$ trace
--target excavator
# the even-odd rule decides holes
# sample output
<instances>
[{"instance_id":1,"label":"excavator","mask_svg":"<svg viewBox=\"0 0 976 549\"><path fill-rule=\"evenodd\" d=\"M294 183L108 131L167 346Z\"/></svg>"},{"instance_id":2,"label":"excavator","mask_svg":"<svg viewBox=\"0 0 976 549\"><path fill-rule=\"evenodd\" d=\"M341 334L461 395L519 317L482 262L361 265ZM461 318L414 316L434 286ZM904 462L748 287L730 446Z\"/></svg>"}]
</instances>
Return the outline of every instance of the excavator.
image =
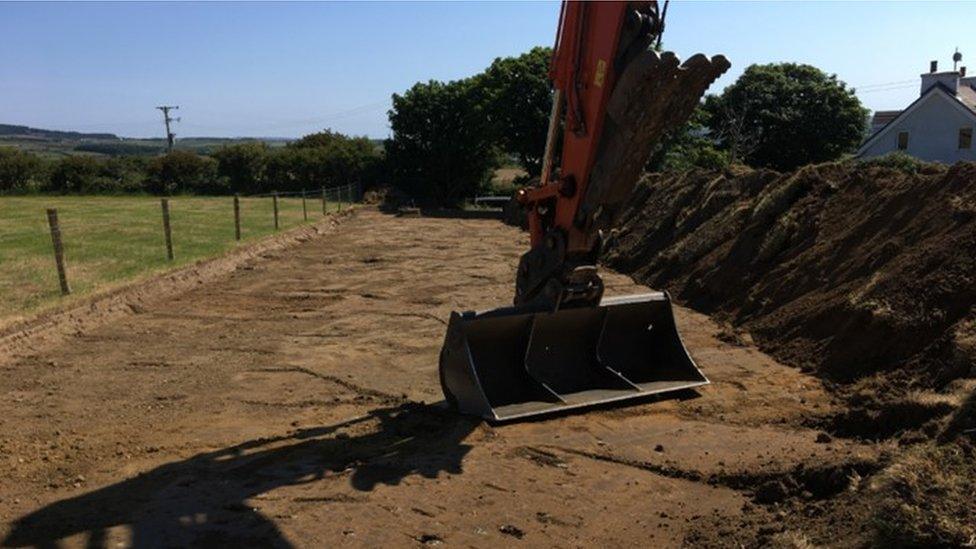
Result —
<instances>
[{"instance_id":1,"label":"excavator","mask_svg":"<svg viewBox=\"0 0 976 549\"><path fill-rule=\"evenodd\" d=\"M515 196L527 215L531 246L517 266L514 305L481 312L452 312L439 362L440 381L447 402L462 413L480 416L494 422L505 422L698 387L708 383L682 343L676 327L669 295L665 292L604 298L604 285L596 269L602 245L619 218L657 142L687 121L708 87L731 66L725 56L694 55L682 64L673 52L659 52L667 7L660 11L657 1L596 2L563 0L550 70L554 96L539 183L519 190Z\"/></svg>"}]
</instances>

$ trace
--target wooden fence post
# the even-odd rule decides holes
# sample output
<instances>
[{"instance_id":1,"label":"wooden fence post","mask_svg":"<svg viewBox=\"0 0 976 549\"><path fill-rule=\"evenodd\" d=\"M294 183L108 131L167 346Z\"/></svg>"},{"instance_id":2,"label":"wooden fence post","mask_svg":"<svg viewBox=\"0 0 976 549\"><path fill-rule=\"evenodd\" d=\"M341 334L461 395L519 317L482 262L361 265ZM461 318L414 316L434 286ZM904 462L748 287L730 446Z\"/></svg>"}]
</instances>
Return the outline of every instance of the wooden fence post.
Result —
<instances>
[{"instance_id":1,"label":"wooden fence post","mask_svg":"<svg viewBox=\"0 0 976 549\"><path fill-rule=\"evenodd\" d=\"M168 199L162 197L161 202L163 221L167 258L170 262L174 260L174 256L171 232L170 215Z\"/></svg>"},{"instance_id":2,"label":"wooden fence post","mask_svg":"<svg viewBox=\"0 0 976 549\"><path fill-rule=\"evenodd\" d=\"M47 214L55 256L56 265L59 278L60 287L62 295L69 295L71 291L67 280L62 241L58 218L57 209L49 208Z\"/></svg>"},{"instance_id":3,"label":"wooden fence post","mask_svg":"<svg viewBox=\"0 0 976 549\"><path fill-rule=\"evenodd\" d=\"M304 221L308 222L308 215L306 203L306 192L304 188L302 191L302 201L303 213Z\"/></svg>"},{"instance_id":4,"label":"wooden fence post","mask_svg":"<svg viewBox=\"0 0 976 549\"><path fill-rule=\"evenodd\" d=\"M239 195L235 194L233 201L234 212L235 232L235 237L237 241L241 240L240 208Z\"/></svg>"},{"instance_id":5,"label":"wooden fence post","mask_svg":"<svg viewBox=\"0 0 976 549\"><path fill-rule=\"evenodd\" d=\"M341 187L336 187L337 205L337 212L341 212L342 202L342 196Z\"/></svg>"},{"instance_id":6,"label":"wooden fence post","mask_svg":"<svg viewBox=\"0 0 976 549\"><path fill-rule=\"evenodd\" d=\"M323 215L326 215L327 212L326 207L327 203L326 198L326 192L325 187L322 187L321 190L322 212Z\"/></svg>"},{"instance_id":7,"label":"wooden fence post","mask_svg":"<svg viewBox=\"0 0 976 549\"><path fill-rule=\"evenodd\" d=\"M278 199L278 195L277 191L273 191L273 196L274 224L274 229L277 231L279 228L279 214Z\"/></svg>"}]
</instances>

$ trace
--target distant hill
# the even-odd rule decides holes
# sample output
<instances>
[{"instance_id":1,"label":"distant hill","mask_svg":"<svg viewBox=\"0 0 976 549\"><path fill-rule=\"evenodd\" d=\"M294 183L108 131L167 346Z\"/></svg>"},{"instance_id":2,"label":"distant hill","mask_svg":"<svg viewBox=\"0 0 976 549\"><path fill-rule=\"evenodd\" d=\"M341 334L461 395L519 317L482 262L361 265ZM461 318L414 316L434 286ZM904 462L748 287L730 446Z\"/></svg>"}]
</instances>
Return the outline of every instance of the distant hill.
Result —
<instances>
[{"instance_id":1,"label":"distant hill","mask_svg":"<svg viewBox=\"0 0 976 549\"><path fill-rule=\"evenodd\" d=\"M166 148L166 141L162 138L125 138L109 133L89 133L41 129L18 125L0 124L0 146L11 146L45 156L55 158L75 154L84 154L100 156L139 155L155 155L163 153ZM262 141L273 147L283 146L292 140L287 138L229 138L207 137L188 137L177 139L176 148L193 151L202 154L208 154L223 146L246 142Z\"/></svg>"},{"instance_id":2,"label":"distant hill","mask_svg":"<svg viewBox=\"0 0 976 549\"><path fill-rule=\"evenodd\" d=\"M27 126L0 124L0 135L8 138L15 137L29 138L52 140L80 140L84 139L103 140L120 140L119 136L109 133L85 133L69 131L50 130L33 128Z\"/></svg>"}]
</instances>

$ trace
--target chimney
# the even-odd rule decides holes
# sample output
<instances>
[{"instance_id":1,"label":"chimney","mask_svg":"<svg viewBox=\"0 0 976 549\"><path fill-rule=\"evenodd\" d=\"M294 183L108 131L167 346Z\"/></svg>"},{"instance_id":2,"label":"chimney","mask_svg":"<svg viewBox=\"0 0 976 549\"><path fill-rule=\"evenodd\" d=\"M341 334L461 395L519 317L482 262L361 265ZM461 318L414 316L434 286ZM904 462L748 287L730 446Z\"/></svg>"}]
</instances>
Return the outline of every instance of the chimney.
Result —
<instances>
[{"instance_id":1,"label":"chimney","mask_svg":"<svg viewBox=\"0 0 976 549\"><path fill-rule=\"evenodd\" d=\"M924 95L933 87L937 85L942 85L950 94L957 95L960 82L960 72L954 71L938 72L938 62L934 59L930 64L930 72L921 75L921 84L920 95Z\"/></svg>"}]
</instances>

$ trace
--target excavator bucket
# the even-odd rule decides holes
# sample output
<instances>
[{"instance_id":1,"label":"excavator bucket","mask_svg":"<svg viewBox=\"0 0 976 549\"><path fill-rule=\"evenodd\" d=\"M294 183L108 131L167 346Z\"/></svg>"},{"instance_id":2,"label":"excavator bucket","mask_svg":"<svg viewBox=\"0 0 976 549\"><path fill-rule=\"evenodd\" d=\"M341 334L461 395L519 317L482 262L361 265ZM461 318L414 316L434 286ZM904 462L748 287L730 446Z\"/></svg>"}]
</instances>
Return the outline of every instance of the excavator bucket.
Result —
<instances>
[{"instance_id":1,"label":"excavator bucket","mask_svg":"<svg viewBox=\"0 0 976 549\"><path fill-rule=\"evenodd\" d=\"M697 387L708 383L685 348L676 329L669 296L664 292L603 299L599 306L559 310L555 312L527 312L518 308L498 309L481 313L452 313L440 362L441 384L447 400L462 412L499 422L567 411L583 407L643 398L653 395Z\"/></svg>"}]
</instances>

